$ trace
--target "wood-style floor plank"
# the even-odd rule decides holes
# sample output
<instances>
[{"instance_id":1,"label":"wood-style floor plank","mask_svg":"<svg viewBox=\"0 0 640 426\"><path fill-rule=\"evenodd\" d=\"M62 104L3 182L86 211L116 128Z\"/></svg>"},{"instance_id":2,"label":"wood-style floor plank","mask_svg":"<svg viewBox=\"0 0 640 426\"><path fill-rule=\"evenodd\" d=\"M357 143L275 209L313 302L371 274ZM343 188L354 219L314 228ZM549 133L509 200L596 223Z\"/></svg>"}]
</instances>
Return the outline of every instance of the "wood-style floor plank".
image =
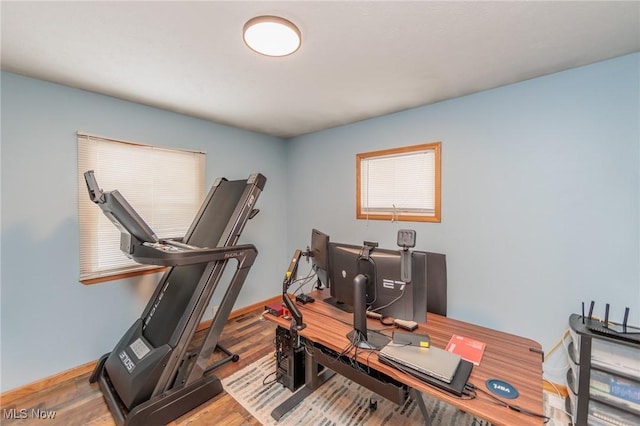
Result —
<instances>
[{"instance_id":1,"label":"wood-style floor plank","mask_svg":"<svg viewBox=\"0 0 640 426\"><path fill-rule=\"evenodd\" d=\"M76 425L111 426L115 424L97 384L89 384L90 372L58 384L19 398L6 405L0 401L0 423L4 426L43 424L42 420L31 418L32 410L55 413L55 417L46 421L46 425ZM273 343L276 324L261 319L262 309L239 316L228 321L221 336L219 343L241 358L236 362L228 362L211 373L223 379L261 358L274 350ZM221 424L233 426L260 426L259 422L239 404L225 392L169 424L174 426L209 424ZM217 350L211 357L212 363L225 356ZM11 409L19 417L26 409L27 418L11 418ZM204 336L204 332L198 332L193 343L198 344Z\"/></svg>"}]
</instances>

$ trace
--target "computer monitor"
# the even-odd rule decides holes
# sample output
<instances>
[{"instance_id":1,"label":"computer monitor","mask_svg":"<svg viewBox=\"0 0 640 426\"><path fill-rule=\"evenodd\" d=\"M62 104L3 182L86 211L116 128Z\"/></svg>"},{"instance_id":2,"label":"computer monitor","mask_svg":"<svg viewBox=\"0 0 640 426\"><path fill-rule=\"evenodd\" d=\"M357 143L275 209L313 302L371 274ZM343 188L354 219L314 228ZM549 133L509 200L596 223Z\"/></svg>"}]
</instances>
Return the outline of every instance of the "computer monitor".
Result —
<instances>
[{"instance_id":1,"label":"computer monitor","mask_svg":"<svg viewBox=\"0 0 640 426\"><path fill-rule=\"evenodd\" d=\"M402 273L402 252L398 250L379 249L375 243L366 243L361 247L343 244L331 244L331 262L332 290L338 304L351 305L354 317L354 329L346 335L352 344L359 348L378 350L387 344L389 339L378 332L367 328L366 315L368 310L375 311L386 317L424 322L426 318L426 254L421 252L410 253L412 275L415 279L403 282Z\"/></svg>"},{"instance_id":2,"label":"computer monitor","mask_svg":"<svg viewBox=\"0 0 640 426\"><path fill-rule=\"evenodd\" d=\"M349 244L329 242L329 267L330 290L331 297L324 301L329 303L347 312L353 312L354 298L354 291L353 280L359 274L365 274L368 278L366 284L366 299L367 303L372 303L375 297L375 279L369 279L375 275L375 270L372 263L363 256L363 246L358 246Z\"/></svg>"},{"instance_id":3,"label":"computer monitor","mask_svg":"<svg viewBox=\"0 0 640 426\"><path fill-rule=\"evenodd\" d=\"M426 318L427 306L427 253L418 251L411 251L412 267L412 280L409 284L401 280L401 251L376 248L365 250L365 246L361 246L332 242L329 245L330 279L331 284L330 291L331 297L325 301L347 312L353 312L354 298L354 278L361 273L366 277L365 298L368 309L375 311L387 317L424 322Z\"/></svg>"},{"instance_id":4,"label":"computer monitor","mask_svg":"<svg viewBox=\"0 0 640 426\"><path fill-rule=\"evenodd\" d=\"M310 253L310 256L312 260L312 264L317 276L318 283L317 287L320 288L330 286L328 274L329 268L329 245L330 237L326 234L316 229L312 229Z\"/></svg>"},{"instance_id":5,"label":"computer monitor","mask_svg":"<svg viewBox=\"0 0 640 426\"><path fill-rule=\"evenodd\" d=\"M369 310L379 313L385 317L391 317L395 319L411 320L422 323L426 321L427 303L427 288L430 283L427 282L427 253L419 251L411 251L411 282L403 282L401 276L401 250L374 249L369 255L375 267L375 299L369 303Z\"/></svg>"},{"instance_id":6,"label":"computer monitor","mask_svg":"<svg viewBox=\"0 0 640 426\"><path fill-rule=\"evenodd\" d=\"M311 244L311 248L312 262L316 267L324 270L328 270L329 266L328 253L328 248L330 237L326 234L316 229L312 229Z\"/></svg>"}]
</instances>

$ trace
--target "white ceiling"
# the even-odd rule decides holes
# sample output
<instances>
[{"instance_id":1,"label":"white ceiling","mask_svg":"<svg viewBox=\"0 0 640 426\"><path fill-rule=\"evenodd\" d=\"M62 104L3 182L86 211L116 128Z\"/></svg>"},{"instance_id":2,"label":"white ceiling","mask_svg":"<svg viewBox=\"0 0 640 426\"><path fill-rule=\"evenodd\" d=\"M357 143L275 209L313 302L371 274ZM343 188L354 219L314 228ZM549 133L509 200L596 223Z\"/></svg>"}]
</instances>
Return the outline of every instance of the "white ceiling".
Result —
<instances>
[{"instance_id":1,"label":"white ceiling","mask_svg":"<svg viewBox=\"0 0 640 426\"><path fill-rule=\"evenodd\" d=\"M555 2L359 1L306 1L86 2L13 2L1 1L2 44L1 69L263 133L286 138L489 89L634 52L640 51L640 2ZM302 32L303 46L292 57L272 58L255 54L242 43L241 29L252 16L278 14L296 23Z\"/></svg>"}]
</instances>

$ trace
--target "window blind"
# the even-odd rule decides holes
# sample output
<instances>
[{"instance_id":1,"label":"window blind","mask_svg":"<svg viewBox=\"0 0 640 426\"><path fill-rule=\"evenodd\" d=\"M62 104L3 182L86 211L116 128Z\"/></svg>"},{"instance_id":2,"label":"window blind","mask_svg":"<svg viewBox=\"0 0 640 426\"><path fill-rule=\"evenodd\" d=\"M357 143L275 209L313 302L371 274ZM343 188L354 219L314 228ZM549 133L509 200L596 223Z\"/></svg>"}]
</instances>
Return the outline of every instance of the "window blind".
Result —
<instances>
[{"instance_id":1,"label":"window blind","mask_svg":"<svg viewBox=\"0 0 640 426\"><path fill-rule=\"evenodd\" d=\"M363 187L361 203L365 212L384 212L399 211L426 214L433 214L435 207L434 191L435 187L435 156L432 150L413 154L404 154L378 158L370 158L363 161L361 168Z\"/></svg>"},{"instance_id":2,"label":"window blind","mask_svg":"<svg viewBox=\"0 0 640 426\"><path fill-rule=\"evenodd\" d=\"M439 194L440 188L439 157L440 143L434 143L360 154L357 155L358 166L357 193L359 198L357 202L358 209L357 218L428 221L439 221Z\"/></svg>"},{"instance_id":3,"label":"window blind","mask_svg":"<svg viewBox=\"0 0 640 426\"><path fill-rule=\"evenodd\" d=\"M102 190L108 191L117 189L156 233L160 238L183 237L199 208L204 196L205 174L205 154L200 152L159 147L122 141L78 133L78 206L80 245L80 281L121 274L155 267L141 265L126 257L120 250L120 233L101 211L89 198L83 173L92 169Z\"/></svg>"}]
</instances>

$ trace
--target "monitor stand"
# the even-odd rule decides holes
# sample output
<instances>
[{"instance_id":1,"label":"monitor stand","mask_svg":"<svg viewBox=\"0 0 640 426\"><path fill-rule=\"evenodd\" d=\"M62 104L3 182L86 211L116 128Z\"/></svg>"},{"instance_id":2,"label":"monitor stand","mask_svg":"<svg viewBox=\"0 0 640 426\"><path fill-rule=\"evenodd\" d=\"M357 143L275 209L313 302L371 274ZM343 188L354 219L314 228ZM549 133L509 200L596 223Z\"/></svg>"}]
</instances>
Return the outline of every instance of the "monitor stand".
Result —
<instances>
[{"instance_id":1,"label":"monitor stand","mask_svg":"<svg viewBox=\"0 0 640 426\"><path fill-rule=\"evenodd\" d=\"M389 343L391 339L384 335L378 332L374 331L368 331L366 337L363 334L356 330L353 330L347 334L347 338L357 347L362 349L371 350L380 350Z\"/></svg>"},{"instance_id":2,"label":"monitor stand","mask_svg":"<svg viewBox=\"0 0 640 426\"><path fill-rule=\"evenodd\" d=\"M389 343L392 340L379 332L367 330L366 319L366 291L367 277L362 274L358 274L354 279L354 305L353 309L354 313L354 329L346 335L353 345L361 349L376 350L380 349Z\"/></svg>"}]
</instances>

